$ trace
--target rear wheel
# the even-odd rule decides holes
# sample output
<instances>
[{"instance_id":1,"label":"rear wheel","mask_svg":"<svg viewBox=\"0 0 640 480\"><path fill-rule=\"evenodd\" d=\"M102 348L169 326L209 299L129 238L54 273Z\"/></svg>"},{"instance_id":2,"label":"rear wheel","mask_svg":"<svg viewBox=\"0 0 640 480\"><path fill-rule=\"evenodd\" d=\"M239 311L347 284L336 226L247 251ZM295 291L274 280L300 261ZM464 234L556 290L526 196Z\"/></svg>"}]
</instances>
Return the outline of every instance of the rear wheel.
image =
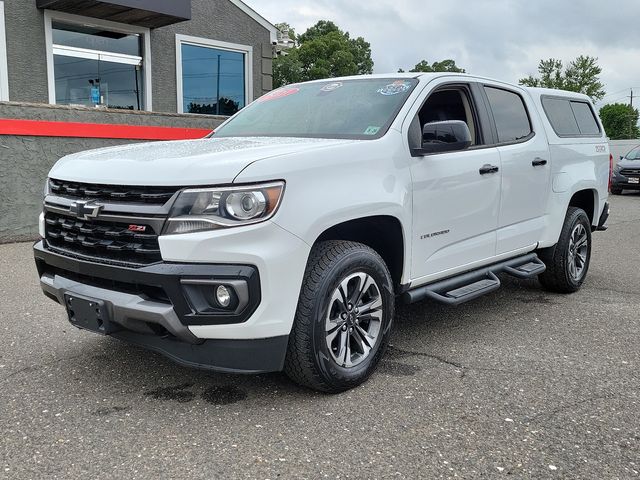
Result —
<instances>
[{"instance_id":1,"label":"rear wheel","mask_svg":"<svg viewBox=\"0 0 640 480\"><path fill-rule=\"evenodd\" d=\"M394 311L393 284L388 270L382 258L372 249L359 243L340 241L331 241L318 244L312 250L305 274L293 328L290 337L285 366L285 371L290 378L300 384L323 392L340 392L354 387L364 382L375 369L389 341Z\"/></svg>"},{"instance_id":2,"label":"rear wheel","mask_svg":"<svg viewBox=\"0 0 640 480\"><path fill-rule=\"evenodd\" d=\"M572 293L577 291L583 283L589 268L591 253L591 226L588 216L581 208L569 207L558 243L553 247L539 251L539 256L548 269L538 277L544 288L550 291L561 293Z\"/></svg>"}]
</instances>

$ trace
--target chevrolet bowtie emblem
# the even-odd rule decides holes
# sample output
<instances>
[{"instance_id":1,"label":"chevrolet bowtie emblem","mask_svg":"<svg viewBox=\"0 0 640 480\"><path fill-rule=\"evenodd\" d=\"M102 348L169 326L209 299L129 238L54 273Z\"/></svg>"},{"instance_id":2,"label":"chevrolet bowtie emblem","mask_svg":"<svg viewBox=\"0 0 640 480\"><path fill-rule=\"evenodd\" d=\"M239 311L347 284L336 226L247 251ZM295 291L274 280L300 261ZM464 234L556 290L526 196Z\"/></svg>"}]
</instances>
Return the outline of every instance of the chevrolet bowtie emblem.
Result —
<instances>
[{"instance_id":1,"label":"chevrolet bowtie emblem","mask_svg":"<svg viewBox=\"0 0 640 480\"><path fill-rule=\"evenodd\" d=\"M97 205L89 201L78 201L72 203L70 207L70 213L75 216L79 219L85 220L94 219L98 217L100 211L103 207L101 205Z\"/></svg>"}]
</instances>

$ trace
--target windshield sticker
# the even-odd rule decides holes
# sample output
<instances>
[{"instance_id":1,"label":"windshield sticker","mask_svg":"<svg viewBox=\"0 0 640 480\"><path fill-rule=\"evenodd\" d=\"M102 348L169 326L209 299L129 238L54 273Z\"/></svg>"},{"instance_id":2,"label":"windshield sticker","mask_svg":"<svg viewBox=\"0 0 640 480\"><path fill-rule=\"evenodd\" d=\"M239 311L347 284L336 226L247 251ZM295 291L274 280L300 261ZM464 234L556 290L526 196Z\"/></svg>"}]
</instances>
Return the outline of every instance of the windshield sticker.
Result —
<instances>
[{"instance_id":1,"label":"windshield sticker","mask_svg":"<svg viewBox=\"0 0 640 480\"><path fill-rule=\"evenodd\" d=\"M343 82L333 82L335 83L330 83L325 85L321 88L321 92L331 92L336 90L342 87L343 86Z\"/></svg>"},{"instance_id":2,"label":"windshield sticker","mask_svg":"<svg viewBox=\"0 0 640 480\"><path fill-rule=\"evenodd\" d=\"M381 128L379 127L374 126L370 126L364 131L364 135L375 135L379 132Z\"/></svg>"},{"instance_id":3,"label":"windshield sticker","mask_svg":"<svg viewBox=\"0 0 640 480\"><path fill-rule=\"evenodd\" d=\"M402 80L398 80L376 91L379 92L378 93L385 96L391 96L407 92L411 87L411 83Z\"/></svg>"},{"instance_id":4,"label":"windshield sticker","mask_svg":"<svg viewBox=\"0 0 640 480\"><path fill-rule=\"evenodd\" d=\"M261 97L257 101L260 103L280 99L292 95L296 94L301 90L296 87L290 87L288 88L284 88L273 91Z\"/></svg>"}]
</instances>

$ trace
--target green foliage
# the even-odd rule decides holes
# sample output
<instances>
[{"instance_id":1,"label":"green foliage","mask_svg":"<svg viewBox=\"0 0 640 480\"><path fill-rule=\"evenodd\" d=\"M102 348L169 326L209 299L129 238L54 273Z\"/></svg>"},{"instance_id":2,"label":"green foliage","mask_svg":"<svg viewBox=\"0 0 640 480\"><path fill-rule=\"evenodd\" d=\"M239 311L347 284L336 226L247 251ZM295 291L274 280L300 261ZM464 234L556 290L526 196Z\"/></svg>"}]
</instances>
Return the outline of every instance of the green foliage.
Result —
<instances>
[{"instance_id":1,"label":"green foliage","mask_svg":"<svg viewBox=\"0 0 640 480\"><path fill-rule=\"evenodd\" d=\"M450 59L446 59L439 62L435 62L432 64L425 60L423 60L417 64L415 66L410 72L443 72L466 73L466 70L457 66L454 60ZM403 69L399 69L398 73L402 73L405 71Z\"/></svg>"},{"instance_id":2,"label":"green foliage","mask_svg":"<svg viewBox=\"0 0 640 480\"><path fill-rule=\"evenodd\" d=\"M361 37L352 39L349 33L341 31L335 23L328 21L320 21L297 38L298 46L287 51L287 54L276 58L273 66L274 84L275 88L288 84L311 80L351 75L368 74L373 72L373 63L370 44Z\"/></svg>"},{"instance_id":3,"label":"green foliage","mask_svg":"<svg viewBox=\"0 0 640 480\"><path fill-rule=\"evenodd\" d=\"M614 140L625 139L635 139L640 138L640 128L638 127L639 111L631 106L626 104L615 103L603 106L600 110L600 117L603 123L606 132L610 139Z\"/></svg>"},{"instance_id":4,"label":"green foliage","mask_svg":"<svg viewBox=\"0 0 640 480\"><path fill-rule=\"evenodd\" d=\"M563 61L555 59L541 60L538 67L539 77L530 76L526 78L520 79L519 83L526 86L550 88L571 91L586 94L594 100L601 100L605 95L604 86L600 81L599 77L602 72L602 68L597 65L597 58L588 56L581 55L569 63L566 69L563 68Z\"/></svg>"}]
</instances>

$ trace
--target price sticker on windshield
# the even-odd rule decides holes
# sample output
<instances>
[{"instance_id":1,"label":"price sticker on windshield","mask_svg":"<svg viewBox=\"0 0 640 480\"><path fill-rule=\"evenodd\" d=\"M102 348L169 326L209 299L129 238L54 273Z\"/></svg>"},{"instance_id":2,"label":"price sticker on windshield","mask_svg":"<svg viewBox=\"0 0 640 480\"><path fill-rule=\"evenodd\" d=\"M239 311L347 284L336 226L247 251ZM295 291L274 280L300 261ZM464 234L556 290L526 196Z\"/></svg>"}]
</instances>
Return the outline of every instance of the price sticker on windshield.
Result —
<instances>
[{"instance_id":1,"label":"price sticker on windshield","mask_svg":"<svg viewBox=\"0 0 640 480\"><path fill-rule=\"evenodd\" d=\"M279 99L296 94L301 90L296 87L289 87L287 88L282 88L271 92L261 97L257 101L260 103Z\"/></svg>"}]
</instances>

